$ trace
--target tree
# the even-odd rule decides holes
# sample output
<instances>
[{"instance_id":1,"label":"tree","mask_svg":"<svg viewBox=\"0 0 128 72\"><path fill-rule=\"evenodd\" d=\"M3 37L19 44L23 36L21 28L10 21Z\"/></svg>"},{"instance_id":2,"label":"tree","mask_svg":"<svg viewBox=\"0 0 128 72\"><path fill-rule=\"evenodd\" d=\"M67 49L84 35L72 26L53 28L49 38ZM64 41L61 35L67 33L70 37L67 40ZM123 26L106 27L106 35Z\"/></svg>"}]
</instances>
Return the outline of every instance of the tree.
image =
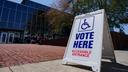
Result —
<instances>
[{"instance_id":1,"label":"tree","mask_svg":"<svg viewBox=\"0 0 128 72\"><path fill-rule=\"evenodd\" d=\"M63 12L60 12L61 11L55 10L55 9L50 10L49 12L47 13L47 16L50 23L49 27L50 26L51 30L50 31L51 33L55 33L55 34L61 34L61 35L65 35L64 33L68 32L67 33L71 31L66 31L66 29L65 29L67 27L68 28L71 27L72 24L72 18L73 18L73 16L69 14ZM68 27L68 26L70 26ZM69 29L68 30L69 30ZM65 31L66 31L66 32Z\"/></svg>"},{"instance_id":2,"label":"tree","mask_svg":"<svg viewBox=\"0 0 128 72\"><path fill-rule=\"evenodd\" d=\"M78 1L74 4L73 9L74 15L77 15L93 11L100 9L105 9L107 15L110 28L113 29L113 27L115 27L120 28L120 31L124 31L122 30L121 29L122 29L119 24L120 23L124 21L123 18L124 19L128 19L123 17L126 17L124 15L127 5L128 7L127 1L128 3L128 0L76 0ZM125 20L126 23L127 20Z\"/></svg>"},{"instance_id":3,"label":"tree","mask_svg":"<svg viewBox=\"0 0 128 72\"><path fill-rule=\"evenodd\" d=\"M55 0L55 4L54 2L51 6L52 7L55 9L59 10L63 12L66 10L67 10L68 6L69 8L69 4L68 0Z\"/></svg>"},{"instance_id":4,"label":"tree","mask_svg":"<svg viewBox=\"0 0 128 72\"><path fill-rule=\"evenodd\" d=\"M64 12L66 8L67 6L68 8L67 4L68 6L67 2L64 1L66 0L58 0L56 3L58 4L52 4L52 7L56 9L52 9L48 11L47 15L49 22L49 24L50 32L48 33L53 34L57 34L65 36L68 36L70 32L71 27L73 18L73 15L69 14L65 12Z\"/></svg>"},{"instance_id":5,"label":"tree","mask_svg":"<svg viewBox=\"0 0 128 72\"><path fill-rule=\"evenodd\" d=\"M29 21L28 20L27 30L29 34L34 34L32 35L37 34L47 33L48 28L47 30L48 26L47 25L48 23L47 18L45 14L46 14L44 11L38 10L36 12L31 15L28 15L28 17L31 17Z\"/></svg>"}]
</instances>

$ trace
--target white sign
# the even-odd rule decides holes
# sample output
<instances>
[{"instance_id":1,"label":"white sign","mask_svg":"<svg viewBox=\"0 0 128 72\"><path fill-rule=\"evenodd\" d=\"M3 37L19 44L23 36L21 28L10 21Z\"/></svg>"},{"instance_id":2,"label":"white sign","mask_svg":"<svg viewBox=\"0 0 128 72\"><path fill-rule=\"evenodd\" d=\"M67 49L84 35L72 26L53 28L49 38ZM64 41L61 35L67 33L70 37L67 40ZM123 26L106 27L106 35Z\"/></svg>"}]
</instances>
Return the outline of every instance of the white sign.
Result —
<instances>
[{"instance_id":1,"label":"white sign","mask_svg":"<svg viewBox=\"0 0 128 72\"><path fill-rule=\"evenodd\" d=\"M63 64L66 64L68 62L73 62L78 64L85 65L93 68L91 69L96 72L100 72L101 62L102 53L103 43L103 38L104 26L105 14L103 9L101 10L100 10L93 12L77 16L75 18L72 29L69 39L65 53L63 60Z\"/></svg>"}]
</instances>

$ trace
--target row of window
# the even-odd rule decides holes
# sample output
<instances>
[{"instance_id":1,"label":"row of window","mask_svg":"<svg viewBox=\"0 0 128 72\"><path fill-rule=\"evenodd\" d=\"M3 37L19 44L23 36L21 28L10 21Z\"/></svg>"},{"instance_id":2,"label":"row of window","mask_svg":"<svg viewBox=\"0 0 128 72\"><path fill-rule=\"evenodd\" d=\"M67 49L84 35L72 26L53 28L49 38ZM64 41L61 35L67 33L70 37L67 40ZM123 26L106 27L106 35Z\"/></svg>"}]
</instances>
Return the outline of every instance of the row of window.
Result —
<instances>
[{"instance_id":1,"label":"row of window","mask_svg":"<svg viewBox=\"0 0 128 72\"><path fill-rule=\"evenodd\" d=\"M31 30L33 27L37 27L37 28L41 27L42 24L44 24L43 18L37 14L41 13L39 12L44 13L45 11L44 12L45 8L44 7L43 11L41 11L35 8L29 6L33 5L35 5L33 4L35 3L30 1L27 5L30 5L28 6L24 5L18 4L11 2L2 0L2 1L0 0L0 28L6 28L13 29L24 30L24 29L29 27L27 27L28 25ZM38 6L39 4L35 4L36 7L36 5ZM30 26L33 25L35 26ZM41 5L40 7L42 7Z\"/></svg>"},{"instance_id":2,"label":"row of window","mask_svg":"<svg viewBox=\"0 0 128 72\"><path fill-rule=\"evenodd\" d=\"M24 30L25 26L26 25L21 25L20 27L20 25L15 23L15 25L11 23L4 22L0 22L0 28L3 29L9 29L20 30Z\"/></svg>"},{"instance_id":3,"label":"row of window","mask_svg":"<svg viewBox=\"0 0 128 72\"><path fill-rule=\"evenodd\" d=\"M43 24L44 21L43 20L42 16L41 16L37 14L30 14L26 12L19 11L15 10L2 7L0 7L0 28L9 28L13 29L11 28L16 29L20 29L24 30L28 24L35 25ZM35 24L32 24L33 23Z\"/></svg>"}]
</instances>

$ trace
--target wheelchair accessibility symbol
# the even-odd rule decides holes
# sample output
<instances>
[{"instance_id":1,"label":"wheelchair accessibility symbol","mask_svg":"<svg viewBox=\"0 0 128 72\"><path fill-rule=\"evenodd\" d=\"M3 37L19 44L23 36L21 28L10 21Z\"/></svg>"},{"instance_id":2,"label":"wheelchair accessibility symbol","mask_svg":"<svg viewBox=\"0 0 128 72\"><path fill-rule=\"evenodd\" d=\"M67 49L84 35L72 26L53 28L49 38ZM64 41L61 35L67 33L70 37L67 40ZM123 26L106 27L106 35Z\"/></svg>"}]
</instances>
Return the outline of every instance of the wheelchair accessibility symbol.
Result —
<instances>
[{"instance_id":1,"label":"wheelchair accessibility symbol","mask_svg":"<svg viewBox=\"0 0 128 72\"><path fill-rule=\"evenodd\" d=\"M83 24L81 25L81 29L86 30L86 29L91 27L86 21L86 19L85 19Z\"/></svg>"},{"instance_id":2,"label":"wheelchair accessibility symbol","mask_svg":"<svg viewBox=\"0 0 128 72\"><path fill-rule=\"evenodd\" d=\"M94 26L94 18L96 17L93 16L91 17L85 18L80 20L79 27L78 31L81 32L85 31L89 31L93 30Z\"/></svg>"}]
</instances>

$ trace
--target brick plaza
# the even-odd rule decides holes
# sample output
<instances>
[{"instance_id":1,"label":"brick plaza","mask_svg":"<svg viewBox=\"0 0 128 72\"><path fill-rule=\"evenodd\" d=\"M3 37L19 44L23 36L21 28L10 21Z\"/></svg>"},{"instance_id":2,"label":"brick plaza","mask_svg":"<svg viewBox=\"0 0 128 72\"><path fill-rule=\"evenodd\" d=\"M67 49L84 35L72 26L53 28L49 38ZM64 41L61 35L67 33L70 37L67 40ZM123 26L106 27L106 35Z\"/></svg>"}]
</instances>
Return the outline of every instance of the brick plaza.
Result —
<instances>
[{"instance_id":1,"label":"brick plaza","mask_svg":"<svg viewBox=\"0 0 128 72\"><path fill-rule=\"evenodd\" d=\"M25 64L32 63L36 63L46 61L58 59L62 59L64 54L65 47L56 46L42 45L26 44L0 44L0 67L8 67L12 66Z\"/></svg>"}]
</instances>

